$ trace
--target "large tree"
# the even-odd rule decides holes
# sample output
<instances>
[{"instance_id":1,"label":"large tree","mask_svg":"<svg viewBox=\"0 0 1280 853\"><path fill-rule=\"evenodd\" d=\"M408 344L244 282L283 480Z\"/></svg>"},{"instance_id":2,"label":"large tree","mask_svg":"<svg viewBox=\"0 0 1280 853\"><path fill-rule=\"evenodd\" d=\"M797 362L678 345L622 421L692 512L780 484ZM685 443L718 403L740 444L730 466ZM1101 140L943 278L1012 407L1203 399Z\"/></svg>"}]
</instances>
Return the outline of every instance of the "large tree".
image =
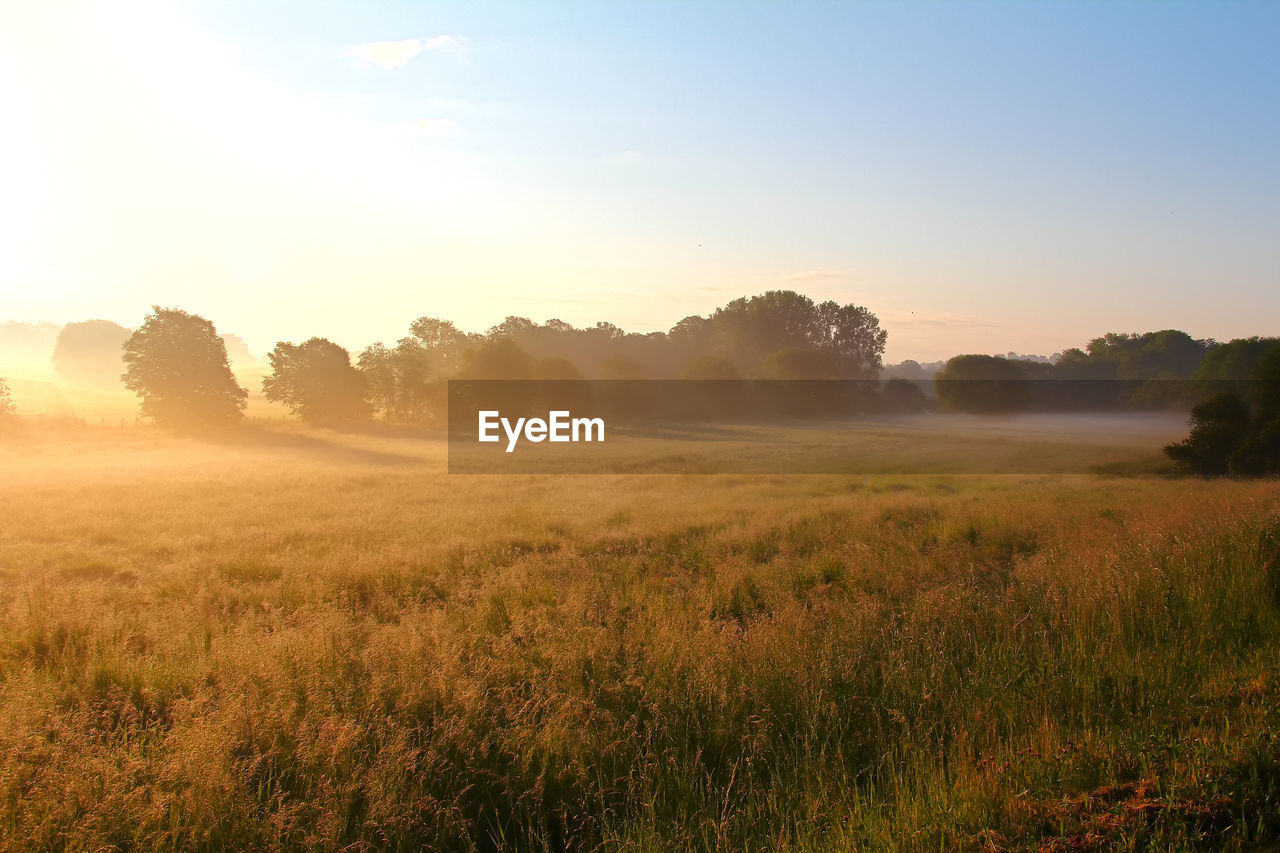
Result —
<instances>
[{"instance_id":1,"label":"large tree","mask_svg":"<svg viewBox=\"0 0 1280 853\"><path fill-rule=\"evenodd\" d=\"M352 365L347 350L325 338L312 338L300 344L279 342L267 357L272 369L261 384L267 400L283 403L295 414L312 423L334 423L367 420L371 413L365 376Z\"/></svg>"},{"instance_id":2,"label":"large tree","mask_svg":"<svg viewBox=\"0 0 1280 853\"><path fill-rule=\"evenodd\" d=\"M118 387L122 366L122 347L131 335L130 330L116 323L105 320L89 320L67 324L59 333L52 356L52 362L57 372L65 379L76 384L100 387Z\"/></svg>"},{"instance_id":3,"label":"large tree","mask_svg":"<svg viewBox=\"0 0 1280 853\"><path fill-rule=\"evenodd\" d=\"M1030 403L1029 385L1019 363L997 356L978 354L954 356L936 375L935 389L939 406L943 411L988 414L1016 412L1026 409Z\"/></svg>"},{"instance_id":4,"label":"large tree","mask_svg":"<svg viewBox=\"0 0 1280 853\"><path fill-rule=\"evenodd\" d=\"M168 309L155 306L142 325L125 341L122 357L126 368L122 378L125 386L140 396L142 414L161 423L179 426L222 424L240 419L248 393L238 385L230 370L224 341L220 338L213 323L199 316L177 309Z\"/></svg>"},{"instance_id":5,"label":"large tree","mask_svg":"<svg viewBox=\"0 0 1280 853\"><path fill-rule=\"evenodd\" d=\"M716 311L710 319L710 337L718 353L749 370L757 370L765 359L778 350L811 350L823 353L832 358L838 378L873 378L881 368L887 335L879 326L878 319L865 308L854 305L840 305L832 300L817 305L808 297L793 291L770 291L753 297L736 299ZM689 331L703 334L701 328L687 317L680 325Z\"/></svg>"}]
</instances>

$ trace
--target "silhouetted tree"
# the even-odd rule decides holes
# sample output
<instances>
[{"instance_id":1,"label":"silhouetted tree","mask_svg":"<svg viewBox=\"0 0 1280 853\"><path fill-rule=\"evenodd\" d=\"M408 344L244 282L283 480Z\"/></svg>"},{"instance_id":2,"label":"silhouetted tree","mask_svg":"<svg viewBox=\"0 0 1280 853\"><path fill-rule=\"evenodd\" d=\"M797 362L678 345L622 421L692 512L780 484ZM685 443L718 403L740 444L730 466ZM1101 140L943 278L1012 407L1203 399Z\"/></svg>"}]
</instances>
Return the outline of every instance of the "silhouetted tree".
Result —
<instances>
[{"instance_id":1,"label":"silhouetted tree","mask_svg":"<svg viewBox=\"0 0 1280 853\"><path fill-rule=\"evenodd\" d=\"M59 375L71 382L84 385L102 387L118 387L122 369L122 347L131 335L130 330L116 323L105 320L90 320L66 324L59 333L52 356L52 362Z\"/></svg>"},{"instance_id":2,"label":"silhouetted tree","mask_svg":"<svg viewBox=\"0 0 1280 853\"><path fill-rule=\"evenodd\" d=\"M187 426L229 423L242 417L248 393L237 384L230 370L224 344L211 321L178 309L167 309L155 306L142 325L124 342L123 355L126 368L123 377L124 386L140 396L142 414L165 424Z\"/></svg>"},{"instance_id":3,"label":"silhouetted tree","mask_svg":"<svg viewBox=\"0 0 1280 853\"><path fill-rule=\"evenodd\" d=\"M252 366L257 364L258 360L251 352L246 343L240 336L232 334L221 335L227 350L229 362L233 365L241 365Z\"/></svg>"},{"instance_id":4,"label":"silhouetted tree","mask_svg":"<svg viewBox=\"0 0 1280 853\"><path fill-rule=\"evenodd\" d=\"M1139 334L1110 333L1089 342L1087 352L1074 348L1064 351L1055 368L1054 377L1070 379L1177 379L1190 377L1213 345L1212 341L1194 339L1178 329Z\"/></svg>"},{"instance_id":5,"label":"silhouetted tree","mask_svg":"<svg viewBox=\"0 0 1280 853\"><path fill-rule=\"evenodd\" d=\"M881 411L898 414L910 414L926 411L930 406L930 400L917 382L901 378L889 378L881 388L877 408Z\"/></svg>"},{"instance_id":6,"label":"silhouetted tree","mask_svg":"<svg viewBox=\"0 0 1280 853\"><path fill-rule=\"evenodd\" d=\"M431 365L439 363L438 355L413 336L402 340L393 348L388 348L378 342L363 350L358 358L358 368L366 378L370 399L376 409L392 420L414 422L429 419L435 411L442 411L443 401L441 383Z\"/></svg>"},{"instance_id":7,"label":"silhouetted tree","mask_svg":"<svg viewBox=\"0 0 1280 853\"><path fill-rule=\"evenodd\" d=\"M939 407L944 411L984 414L1008 413L1025 410L1030 402L1027 385L1019 364L998 356L970 354L953 357L937 375L935 386Z\"/></svg>"},{"instance_id":8,"label":"silhouetted tree","mask_svg":"<svg viewBox=\"0 0 1280 853\"><path fill-rule=\"evenodd\" d=\"M548 358L537 361L533 366L532 375L535 380L582 380L584 376L577 366L567 359L563 358Z\"/></svg>"},{"instance_id":9,"label":"silhouetted tree","mask_svg":"<svg viewBox=\"0 0 1280 853\"><path fill-rule=\"evenodd\" d=\"M397 380L394 350L388 348L379 341L365 348L359 355L357 361L357 368L365 377L368 398L375 410L388 414L395 410L397 399Z\"/></svg>"},{"instance_id":10,"label":"silhouetted tree","mask_svg":"<svg viewBox=\"0 0 1280 853\"><path fill-rule=\"evenodd\" d=\"M1192 428L1187 440L1165 447L1166 455L1197 473L1204 475L1224 475L1230 472L1232 458L1248 439L1251 427L1252 418L1249 405L1242 396L1234 392L1220 392L1194 407L1191 416Z\"/></svg>"},{"instance_id":11,"label":"silhouetted tree","mask_svg":"<svg viewBox=\"0 0 1280 853\"><path fill-rule=\"evenodd\" d=\"M719 354L747 367L754 367L771 353L785 348L808 349L825 353L834 359L839 378L873 378L880 368L887 335L879 326L877 318L864 308L852 305L842 306L832 301L816 305L807 297L792 291L770 291L757 296L733 300L712 315L710 337Z\"/></svg>"},{"instance_id":12,"label":"silhouetted tree","mask_svg":"<svg viewBox=\"0 0 1280 853\"><path fill-rule=\"evenodd\" d=\"M483 337L462 332L451 322L424 315L411 323L409 335L390 348L379 342L368 347L358 355L357 365L368 381L369 397L375 409L391 420L410 422L423 422L443 415L446 406L445 381L460 369L463 350Z\"/></svg>"},{"instance_id":13,"label":"silhouetted tree","mask_svg":"<svg viewBox=\"0 0 1280 853\"><path fill-rule=\"evenodd\" d=\"M295 414L311 423L341 423L366 420L371 416L371 406L366 398L367 390L365 377L351 365L348 351L325 338L312 338L297 345L285 342L279 342L267 357L272 372L263 379L262 387L266 399L284 404Z\"/></svg>"},{"instance_id":14,"label":"silhouetted tree","mask_svg":"<svg viewBox=\"0 0 1280 853\"><path fill-rule=\"evenodd\" d=\"M487 335L491 338L511 337L536 327L535 323L528 318L515 316L507 316L504 321L490 328Z\"/></svg>"},{"instance_id":15,"label":"silhouetted tree","mask_svg":"<svg viewBox=\"0 0 1280 853\"><path fill-rule=\"evenodd\" d=\"M834 356L841 378L874 378L882 365L882 358L887 340L887 332L880 328L878 318L864 307L852 305L840 305L832 300L817 305L816 345L818 349Z\"/></svg>"},{"instance_id":16,"label":"silhouetted tree","mask_svg":"<svg viewBox=\"0 0 1280 853\"><path fill-rule=\"evenodd\" d=\"M1219 344L1210 349L1192 375L1193 382L1188 384L1187 393L1190 402L1199 399L1205 399L1215 392L1231 390L1242 391L1242 382L1255 377L1264 359L1280 357L1270 354L1280 352L1280 339L1253 337Z\"/></svg>"},{"instance_id":17,"label":"silhouetted tree","mask_svg":"<svg viewBox=\"0 0 1280 853\"><path fill-rule=\"evenodd\" d=\"M839 369L835 358L826 352L800 347L785 347L770 353L764 360L759 371L761 378L776 380L829 380L839 378Z\"/></svg>"},{"instance_id":18,"label":"silhouetted tree","mask_svg":"<svg viewBox=\"0 0 1280 853\"><path fill-rule=\"evenodd\" d=\"M410 324L410 337L401 341L398 346L411 347L416 344L423 358L423 367L436 377L445 378L458 369L462 352L470 342L477 340L479 336L470 335L458 329L452 322L423 315Z\"/></svg>"},{"instance_id":19,"label":"silhouetted tree","mask_svg":"<svg viewBox=\"0 0 1280 853\"><path fill-rule=\"evenodd\" d=\"M1270 347L1258 356L1246 383L1232 383L1231 390L1218 391L1192 409L1191 430L1186 440L1165 447L1166 455L1196 473L1207 475L1239 474L1248 475L1280 473L1280 348Z\"/></svg>"},{"instance_id":20,"label":"silhouetted tree","mask_svg":"<svg viewBox=\"0 0 1280 853\"><path fill-rule=\"evenodd\" d=\"M638 380L647 378L647 374L643 366L636 361L621 355L614 354L605 358L600 367L600 375L602 379L611 380Z\"/></svg>"},{"instance_id":21,"label":"silhouetted tree","mask_svg":"<svg viewBox=\"0 0 1280 853\"><path fill-rule=\"evenodd\" d=\"M499 337L478 343L463 351L457 378L469 380L516 380L529 379L531 372L531 356L508 337Z\"/></svg>"}]
</instances>

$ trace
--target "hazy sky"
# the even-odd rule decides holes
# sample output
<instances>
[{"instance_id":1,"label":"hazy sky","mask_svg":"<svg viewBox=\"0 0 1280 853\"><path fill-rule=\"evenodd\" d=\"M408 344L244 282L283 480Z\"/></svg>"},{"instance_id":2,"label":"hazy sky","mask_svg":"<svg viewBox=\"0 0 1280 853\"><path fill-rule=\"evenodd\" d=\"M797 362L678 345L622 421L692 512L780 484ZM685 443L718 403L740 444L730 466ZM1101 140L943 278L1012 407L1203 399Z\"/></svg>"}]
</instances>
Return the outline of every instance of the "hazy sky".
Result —
<instances>
[{"instance_id":1,"label":"hazy sky","mask_svg":"<svg viewBox=\"0 0 1280 853\"><path fill-rule=\"evenodd\" d=\"M737 297L782 287L870 307L890 333L887 360L940 358L960 352L1052 352L1102 333L1180 327L1201 338L1280 333L1280 3L894 3L845 2L423 3L52 3L0 3L0 319L67 321L100 317L135 326L153 303L187 308L246 338L259 355L277 341L326 335L350 347L403 337L412 318L430 313L479 331L511 314L653 331Z\"/></svg>"}]
</instances>

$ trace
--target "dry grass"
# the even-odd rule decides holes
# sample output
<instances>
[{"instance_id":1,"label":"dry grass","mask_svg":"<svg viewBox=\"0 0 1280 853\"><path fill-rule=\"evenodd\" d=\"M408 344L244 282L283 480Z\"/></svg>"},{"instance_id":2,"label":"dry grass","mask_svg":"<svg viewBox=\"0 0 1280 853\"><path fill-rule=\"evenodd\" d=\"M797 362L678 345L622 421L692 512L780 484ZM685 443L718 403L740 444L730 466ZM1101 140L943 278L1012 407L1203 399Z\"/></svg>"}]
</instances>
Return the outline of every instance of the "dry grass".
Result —
<instances>
[{"instance_id":1,"label":"dry grass","mask_svg":"<svg viewBox=\"0 0 1280 853\"><path fill-rule=\"evenodd\" d=\"M1256 849L1280 838L1280 484L1074 477L446 476L439 442L389 433L349 435L277 427L211 440L177 439L147 430L33 432L0 448L0 845L7 849L914 850Z\"/></svg>"}]
</instances>

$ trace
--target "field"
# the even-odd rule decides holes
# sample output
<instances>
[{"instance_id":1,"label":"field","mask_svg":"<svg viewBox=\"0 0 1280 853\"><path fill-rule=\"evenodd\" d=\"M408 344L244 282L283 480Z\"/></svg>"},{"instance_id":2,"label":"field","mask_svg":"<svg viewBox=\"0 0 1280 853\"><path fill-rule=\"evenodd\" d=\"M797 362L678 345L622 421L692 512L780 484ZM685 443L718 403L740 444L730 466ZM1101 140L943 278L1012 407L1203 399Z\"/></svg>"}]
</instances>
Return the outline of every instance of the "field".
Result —
<instances>
[{"instance_id":1,"label":"field","mask_svg":"<svg viewBox=\"0 0 1280 853\"><path fill-rule=\"evenodd\" d=\"M441 440L387 430L348 434L259 422L220 437L178 438L147 428L35 427L0 442L0 847L11 850L989 850L1257 850L1280 844L1280 483L1110 476L447 475Z\"/></svg>"}]
</instances>

